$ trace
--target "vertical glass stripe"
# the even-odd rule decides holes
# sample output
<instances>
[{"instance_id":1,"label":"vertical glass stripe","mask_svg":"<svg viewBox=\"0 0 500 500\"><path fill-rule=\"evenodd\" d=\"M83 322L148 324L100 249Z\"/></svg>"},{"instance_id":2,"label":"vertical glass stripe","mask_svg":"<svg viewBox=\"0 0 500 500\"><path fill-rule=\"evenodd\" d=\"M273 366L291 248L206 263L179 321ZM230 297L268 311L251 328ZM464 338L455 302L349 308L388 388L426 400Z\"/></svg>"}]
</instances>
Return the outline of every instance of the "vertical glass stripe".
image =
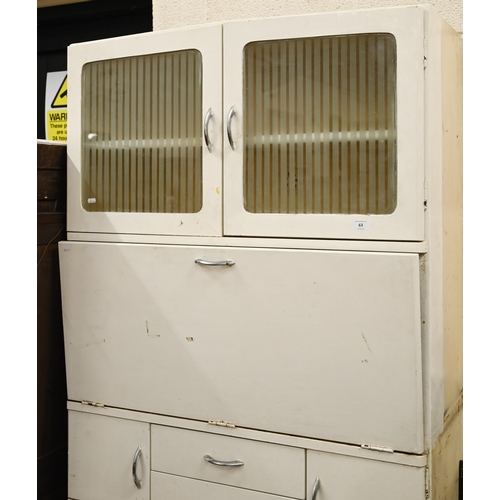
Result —
<instances>
[{"instance_id":1,"label":"vertical glass stripe","mask_svg":"<svg viewBox=\"0 0 500 500\"><path fill-rule=\"evenodd\" d=\"M289 190L288 188L289 203L287 203L287 213L296 213L297 209L297 186L296 151L294 136L296 132L295 123L295 115L289 112L293 107L296 101L296 73L297 71L295 61L295 44L287 43L287 72L289 84L287 86L287 92L288 96L286 113L287 117L287 143L289 178Z\"/></svg>"},{"instance_id":2,"label":"vertical glass stripe","mask_svg":"<svg viewBox=\"0 0 500 500\"><path fill-rule=\"evenodd\" d=\"M117 166L117 150L116 145L117 129L116 131L117 123L117 101L116 103L117 96L115 95L113 99L110 99L109 130L110 129L109 157L110 167L109 186L110 206L116 206L117 200L118 183ZM116 86L117 72L117 66L116 61L111 61L109 70L110 72L110 87Z\"/></svg>"},{"instance_id":3,"label":"vertical glass stripe","mask_svg":"<svg viewBox=\"0 0 500 500\"><path fill-rule=\"evenodd\" d=\"M280 69L280 74L279 87L280 91L278 100L279 104L279 163L280 175L279 198L279 213L288 212L287 196L290 179L290 173L287 165L288 157L288 151L286 137L287 131L287 116L286 112L287 94L288 69L286 63L286 43L280 43L279 49Z\"/></svg>"},{"instance_id":4,"label":"vertical glass stripe","mask_svg":"<svg viewBox=\"0 0 500 500\"><path fill-rule=\"evenodd\" d=\"M328 138L330 131L330 106L331 75L330 66L330 44L328 39L322 39L322 58L320 63L322 68L322 72L321 77L322 83L321 87L322 91L321 98L321 113L322 131L323 137L321 153L321 177L322 181L321 192L322 199L321 206L321 213L327 213L331 212L331 208L329 202L330 185L332 181L329 165L331 163L330 156L330 146L331 142Z\"/></svg>"}]
</instances>

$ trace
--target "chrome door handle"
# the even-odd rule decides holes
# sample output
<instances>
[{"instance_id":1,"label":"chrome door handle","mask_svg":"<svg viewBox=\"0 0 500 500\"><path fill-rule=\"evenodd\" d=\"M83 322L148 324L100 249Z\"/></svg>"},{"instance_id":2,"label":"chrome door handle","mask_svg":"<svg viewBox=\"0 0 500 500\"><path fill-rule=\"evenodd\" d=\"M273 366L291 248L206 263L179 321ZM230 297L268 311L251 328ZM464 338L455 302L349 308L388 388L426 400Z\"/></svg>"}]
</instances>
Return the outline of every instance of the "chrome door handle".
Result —
<instances>
[{"instance_id":1,"label":"chrome door handle","mask_svg":"<svg viewBox=\"0 0 500 500\"><path fill-rule=\"evenodd\" d=\"M208 125L213 113L212 112L211 108L209 108L205 116L204 121L204 137L207 148L211 153L213 150L213 145L209 138L208 129Z\"/></svg>"},{"instance_id":2,"label":"chrome door handle","mask_svg":"<svg viewBox=\"0 0 500 500\"><path fill-rule=\"evenodd\" d=\"M235 106L233 105L230 109L228 114L226 123L227 127L227 132L228 140L230 145L233 150L235 149L232 135L231 126L232 119L236 112Z\"/></svg>"},{"instance_id":3,"label":"chrome door handle","mask_svg":"<svg viewBox=\"0 0 500 500\"><path fill-rule=\"evenodd\" d=\"M205 266L233 266L236 262L228 260L220 261L210 261L202 259L196 259L194 262L197 264Z\"/></svg>"},{"instance_id":4,"label":"chrome door handle","mask_svg":"<svg viewBox=\"0 0 500 500\"><path fill-rule=\"evenodd\" d=\"M239 460L227 461L223 461L217 460L213 458L209 455L204 455L205 462L206 461L214 465L225 467L239 467L244 465L244 462L243 462Z\"/></svg>"},{"instance_id":5,"label":"chrome door handle","mask_svg":"<svg viewBox=\"0 0 500 500\"><path fill-rule=\"evenodd\" d=\"M138 489L141 489L141 480L139 480L136 473L136 469L138 460L142 453L142 451L140 447L139 446L135 452L133 459L132 472L133 478L135 485Z\"/></svg>"},{"instance_id":6,"label":"chrome door handle","mask_svg":"<svg viewBox=\"0 0 500 500\"><path fill-rule=\"evenodd\" d=\"M316 478L313 485L312 492L311 500L316 500L317 494L320 487L320 479L318 478Z\"/></svg>"}]
</instances>

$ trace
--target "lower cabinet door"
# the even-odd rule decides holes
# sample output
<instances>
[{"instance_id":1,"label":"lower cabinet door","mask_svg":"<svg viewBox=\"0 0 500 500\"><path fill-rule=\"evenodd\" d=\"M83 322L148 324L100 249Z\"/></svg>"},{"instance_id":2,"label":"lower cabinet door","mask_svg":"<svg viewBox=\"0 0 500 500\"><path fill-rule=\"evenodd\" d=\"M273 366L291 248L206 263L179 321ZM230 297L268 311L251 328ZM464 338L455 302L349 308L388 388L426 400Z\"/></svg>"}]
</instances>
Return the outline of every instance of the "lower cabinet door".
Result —
<instances>
[{"instance_id":1,"label":"lower cabinet door","mask_svg":"<svg viewBox=\"0 0 500 500\"><path fill-rule=\"evenodd\" d=\"M68 368L68 400L91 400L118 407L202 421L221 420L243 427L331 441L359 444L367 443L415 454L424 452L419 262L418 254L157 245L69 242L60 247L66 364Z\"/></svg>"},{"instance_id":2,"label":"lower cabinet door","mask_svg":"<svg viewBox=\"0 0 500 500\"><path fill-rule=\"evenodd\" d=\"M150 496L149 477L150 471L149 424L145 423L86 413L69 410L68 469L69 478L68 485L68 493L70 498L77 500L149 500Z\"/></svg>"},{"instance_id":3,"label":"lower cabinet door","mask_svg":"<svg viewBox=\"0 0 500 500\"><path fill-rule=\"evenodd\" d=\"M319 452L307 451L307 500L425 500L425 468L385 462L355 457Z\"/></svg>"},{"instance_id":4,"label":"lower cabinet door","mask_svg":"<svg viewBox=\"0 0 500 500\"><path fill-rule=\"evenodd\" d=\"M151 472L151 500L193 500L197 499L210 500L283 500L290 497L285 497L244 489L198 480L163 473Z\"/></svg>"}]
</instances>

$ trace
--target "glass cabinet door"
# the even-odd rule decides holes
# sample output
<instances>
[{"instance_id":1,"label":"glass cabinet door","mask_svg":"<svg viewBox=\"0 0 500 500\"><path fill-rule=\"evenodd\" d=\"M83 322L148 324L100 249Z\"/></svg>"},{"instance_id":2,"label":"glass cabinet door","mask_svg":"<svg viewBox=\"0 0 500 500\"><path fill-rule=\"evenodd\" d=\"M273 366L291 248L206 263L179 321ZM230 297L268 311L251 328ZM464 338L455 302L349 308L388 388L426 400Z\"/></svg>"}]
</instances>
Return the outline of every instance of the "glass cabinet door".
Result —
<instances>
[{"instance_id":1,"label":"glass cabinet door","mask_svg":"<svg viewBox=\"0 0 500 500\"><path fill-rule=\"evenodd\" d=\"M82 191L81 196L84 209L93 212L194 213L202 209L202 75L201 53L195 49L85 63L82 72Z\"/></svg>"},{"instance_id":2,"label":"glass cabinet door","mask_svg":"<svg viewBox=\"0 0 500 500\"><path fill-rule=\"evenodd\" d=\"M225 67L235 68L225 75L225 110L227 114L227 134L232 140L225 149L225 185L233 188L225 190L225 234L233 235L420 240L423 236L423 200L422 109L418 101L423 92L422 46L422 13L416 9L401 9L395 14L356 12L356 16L345 13L256 21L252 23L230 23L224 30ZM237 93L234 75L242 76L243 88Z\"/></svg>"},{"instance_id":3,"label":"glass cabinet door","mask_svg":"<svg viewBox=\"0 0 500 500\"><path fill-rule=\"evenodd\" d=\"M249 43L244 49L243 131L244 137L243 189L245 210L251 213L325 214L391 214L396 206L396 76L396 45L394 36L389 34L356 34Z\"/></svg>"},{"instance_id":4,"label":"glass cabinet door","mask_svg":"<svg viewBox=\"0 0 500 500\"><path fill-rule=\"evenodd\" d=\"M73 209L78 215L69 221L69 230L100 232L148 234L199 234L216 235L221 233L221 135L215 129L222 124L221 117L212 115L211 108L220 113L221 59L221 26L178 33L147 34L75 46L70 59L78 61L70 75L71 92L81 96L81 104L70 109L81 109L81 117L74 117L70 128L72 145L70 157L76 170L70 179L79 183L80 189L71 190L73 194L80 193L80 199L73 201Z\"/></svg>"}]
</instances>

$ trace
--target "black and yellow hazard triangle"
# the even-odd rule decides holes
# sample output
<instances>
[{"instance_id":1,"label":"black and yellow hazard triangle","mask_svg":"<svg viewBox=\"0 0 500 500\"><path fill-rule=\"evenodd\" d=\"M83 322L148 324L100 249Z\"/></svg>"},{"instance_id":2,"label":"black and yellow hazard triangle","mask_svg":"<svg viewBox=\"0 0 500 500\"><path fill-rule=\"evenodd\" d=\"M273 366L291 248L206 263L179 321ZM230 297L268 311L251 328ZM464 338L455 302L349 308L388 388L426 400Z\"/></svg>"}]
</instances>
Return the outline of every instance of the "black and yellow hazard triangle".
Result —
<instances>
[{"instance_id":1,"label":"black and yellow hazard triangle","mask_svg":"<svg viewBox=\"0 0 500 500\"><path fill-rule=\"evenodd\" d=\"M67 108L67 75L66 75L53 100L51 106L51 108Z\"/></svg>"}]
</instances>

